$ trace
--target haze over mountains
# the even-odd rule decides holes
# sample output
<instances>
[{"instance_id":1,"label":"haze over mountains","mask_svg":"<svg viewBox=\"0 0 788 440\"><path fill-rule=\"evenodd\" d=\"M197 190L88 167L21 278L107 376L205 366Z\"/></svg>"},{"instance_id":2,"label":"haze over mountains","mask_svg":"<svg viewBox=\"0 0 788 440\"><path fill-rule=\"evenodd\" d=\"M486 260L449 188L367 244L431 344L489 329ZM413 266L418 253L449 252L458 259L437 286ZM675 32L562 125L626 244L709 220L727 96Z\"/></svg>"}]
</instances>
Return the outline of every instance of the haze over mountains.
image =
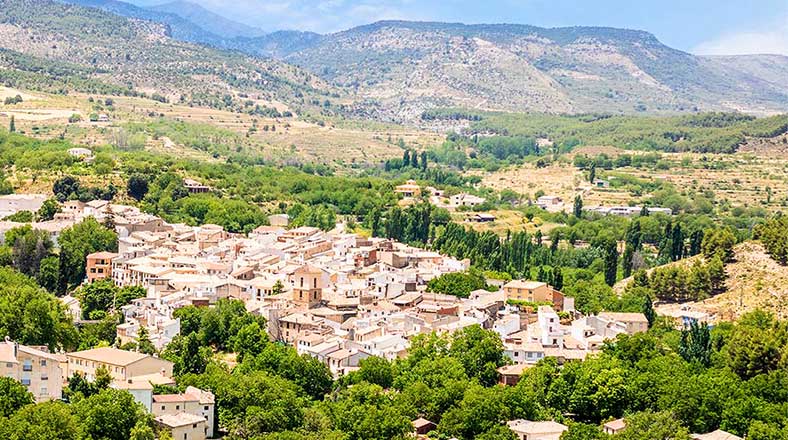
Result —
<instances>
[{"instance_id":1,"label":"haze over mountains","mask_svg":"<svg viewBox=\"0 0 788 440\"><path fill-rule=\"evenodd\" d=\"M619 113L667 113L702 110L732 110L762 114L788 111L788 57L772 55L714 57L698 56L667 47L648 32L598 27L541 28L527 25L469 25L446 23L383 21L328 35L293 31L266 32L234 22L185 1L145 9L116 0L69 0L83 6L95 7L129 18L150 21L163 25L164 37L235 51L255 57L272 58L312 73L354 100L348 111L387 120L416 120L424 110L439 107L458 107L470 109L564 113L606 112ZM17 14L13 26L35 31L36 23ZM68 14L86 15L86 9L72 8ZM106 49L99 40L91 48L98 53ZM9 7L23 0L2 0ZM53 8L53 3L42 1L40 8Z\"/></svg>"}]
</instances>

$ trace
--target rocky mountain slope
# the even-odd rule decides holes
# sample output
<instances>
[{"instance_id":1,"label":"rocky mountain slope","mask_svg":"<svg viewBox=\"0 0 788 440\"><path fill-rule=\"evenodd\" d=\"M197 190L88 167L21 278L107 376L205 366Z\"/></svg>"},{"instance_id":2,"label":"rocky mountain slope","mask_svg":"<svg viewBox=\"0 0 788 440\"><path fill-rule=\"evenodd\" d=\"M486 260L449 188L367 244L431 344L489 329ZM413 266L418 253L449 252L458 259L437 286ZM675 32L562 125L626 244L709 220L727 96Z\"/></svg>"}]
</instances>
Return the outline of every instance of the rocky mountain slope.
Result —
<instances>
[{"instance_id":1,"label":"rocky mountain slope","mask_svg":"<svg viewBox=\"0 0 788 440\"><path fill-rule=\"evenodd\" d=\"M436 106L457 106L491 110L563 112L672 112L699 109L736 110L760 113L782 112L788 109L788 82L784 81L788 56L699 57L667 47L649 33L622 29L581 27L547 29L524 25L474 25L390 21L376 23L325 36L309 47L286 54L283 58L340 85L357 91L363 97L379 101L395 116L413 115L421 109Z\"/></svg>"},{"instance_id":2,"label":"rocky mountain slope","mask_svg":"<svg viewBox=\"0 0 788 440\"><path fill-rule=\"evenodd\" d=\"M259 37L265 35L264 31L226 18L210 11L197 4L186 1L174 1L171 2L146 8L146 9L175 15L213 34L223 38L230 39L238 37Z\"/></svg>"},{"instance_id":3,"label":"rocky mountain slope","mask_svg":"<svg viewBox=\"0 0 788 440\"><path fill-rule=\"evenodd\" d=\"M261 59L185 42L171 37L171 28L158 22L123 17L103 10L44 0L0 0L0 47L31 56L65 64L75 64L90 70L94 76L110 83L127 85L136 90L164 95L171 99L202 104L220 103L228 97L251 94L265 100L276 100L296 105L303 104L329 94L332 89L317 77L295 66L271 59Z\"/></svg>"},{"instance_id":4,"label":"rocky mountain slope","mask_svg":"<svg viewBox=\"0 0 788 440\"><path fill-rule=\"evenodd\" d=\"M117 79L148 87L165 84L172 95L187 85L207 80L216 91L215 78L237 89L239 84L269 91L270 96L283 86L286 95L295 96L294 86L327 90L330 85L351 97L342 111L355 117L399 121L418 121L426 109L451 107L519 112L577 113L672 113L702 110L739 111L763 115L788 111L788 57L773 55L700 57L667 47L652 35L641 31L594 27L542 28L525 25L469 25L446 23L383 21L328 35L284 30L256 37L250 30L209 12L178 3L152 10L115 0L67 0L100 9L78 9L46 1L0 0L10 10L0 11L1 35L9 36L1 46L50 58L86 61ZM97 21L104 24L117 22L117 30L104 25L102 39L93 30ZM60 23L40 19L53 16L80 16ZM249 58L218 49L247 53ZM183 40L217 48L183 44ZM39 9L18 5L41 4ZM78 26L59 26L68 21Z\"/></svg>"}]
</instances>

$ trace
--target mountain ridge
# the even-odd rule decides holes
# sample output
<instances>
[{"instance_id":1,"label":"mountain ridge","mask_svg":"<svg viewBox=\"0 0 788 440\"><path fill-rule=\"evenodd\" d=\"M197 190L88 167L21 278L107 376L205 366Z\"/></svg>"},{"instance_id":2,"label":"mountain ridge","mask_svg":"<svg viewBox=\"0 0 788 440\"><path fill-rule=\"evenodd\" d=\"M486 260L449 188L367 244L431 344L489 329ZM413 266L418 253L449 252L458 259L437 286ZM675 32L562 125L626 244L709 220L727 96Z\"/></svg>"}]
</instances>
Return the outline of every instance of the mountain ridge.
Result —
<instances>
[{"instance_id":1,"label":"mountain ridge","mask_svg":"<svg viewBox=\"0 0 788 440\"><path fill-rule=\"evenodd\" d=\"M256 37L223 38L175 14L145 9L116 0L67 0L71 3L107 11L112 14L160 24L165 35L174 39L245 54L260 59L273 59L309 72L353 99L343 103L343 111L350 116L392 121L417 121L425 111L436 108L454 107L490 111L562 113L665 114L700 111L735 111L766 115L788 111L788 85L782 80L788 73L788 57L769 55L714 57L697 56L665 45L648 31L608 27L580 26L546 28L525 24L471 24L424 21L383 20L325 35L295 31L279 31Z\"/></svg>"}]
</instances>

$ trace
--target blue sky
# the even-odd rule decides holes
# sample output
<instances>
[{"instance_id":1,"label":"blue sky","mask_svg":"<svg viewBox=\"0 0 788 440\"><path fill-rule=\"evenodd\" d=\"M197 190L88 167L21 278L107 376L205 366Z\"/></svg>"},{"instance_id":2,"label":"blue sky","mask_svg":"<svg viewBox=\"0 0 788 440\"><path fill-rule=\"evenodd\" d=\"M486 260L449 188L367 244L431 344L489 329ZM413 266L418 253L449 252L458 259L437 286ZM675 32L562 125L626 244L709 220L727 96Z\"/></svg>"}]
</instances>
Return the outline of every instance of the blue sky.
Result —
<instances>
[{"instance_id":1,"label":"blue sky","mask_svg":"<svg viewBox=\"0 0 788 440\"><path fill-rule=\"evenodd\" d=\"M555 26L592 25L622 27L646 30L653 33L666 44L689 52L711 54L778 53L788 55L788 0L473 0L253 0L191 0L221 15L268 30L289 29L308 30L322 33L339 31L358 25L384 19L397 19L462 22L467 23L518 23L549 27ZM130 0L138 4L164 3L168 0Z\"/></svg>"}]
</instances>

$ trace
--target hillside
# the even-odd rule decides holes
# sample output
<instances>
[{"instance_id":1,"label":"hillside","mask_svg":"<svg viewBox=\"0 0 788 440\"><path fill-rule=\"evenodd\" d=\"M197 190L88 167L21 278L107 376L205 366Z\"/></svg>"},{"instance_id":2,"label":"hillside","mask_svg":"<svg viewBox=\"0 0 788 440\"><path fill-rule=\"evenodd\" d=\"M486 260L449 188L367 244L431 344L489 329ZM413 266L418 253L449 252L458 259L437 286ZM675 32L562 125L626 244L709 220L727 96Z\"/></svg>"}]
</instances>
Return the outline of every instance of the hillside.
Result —
<instances>
[{"instance_id":1,"label":"hillside","mask_svg":"<svg viewBox=\"0 0 788 440\"><path fill-rule=\"evenodd\" d=\"M210 11L197 4L186 1L175 1L171 2L146 8L146 9L175 15L194 24L207 31L222 38L251 37L258 37L262 36L266 33L261 30L226 18Z\"/></svg>"},{"instance_id":2,"label":"hillside","mask_svg":"<svg viewBox=\"0 0 788 440\"><path fill-rule=\"evenodd\" d=\"M736 319L744 314L759 309L766 310L774 313L781 319L788 317L788 267L780 265L766 253L761 243L757 241L749 241L737 245L734 249L735 254L734 261L726 265L725 292L702 301L677 304L668 303L659 306L658 311L665 312L682 308L716 314L722 319L727 320ZM613 289L620 294L633 278L628 278L617 282ZM696 257L669 264L689 267Z\"/></svg>"},{"instance_id":3,"label":"hillside","mask_svg":"<svg viewBox=\"0 0 788 440\"><path fill-rule=\"evenodd\" d=\"M699 57L667 47L649 33L622 29L580 27L547 29L524 25L473 25L390 21L376 23L325 36L310 47L288 54L283 58L342 86L356 90L362 97L381 102L387 117L410 118L429 107L452 106L513 111L658 113L697 110L737 110L764 114L788 110L788 85L781 79L788 68L788 57L775 56L721 57Z\"/></svg>"},{"instance_id":4,"label":"hillside","mask_svg":"<svg viewBox=\"0 0 788 440\"><path fill-rule=\"evenodd\" d=\"M292 106L310 105L310 96L318 97L330 94L331 88L318 78L296 67L274 60L264 60L184 42L170 37L168 26L155 22L126 18L102 10L48 1L20 0L1 0L0 5L0 47L51 62L78 66L90 72L93 78L145 92L161 94L173 101L212 106L228 106L229 101L251 94L262 101L280 101Z\"/></svg>"}]
</instances>

